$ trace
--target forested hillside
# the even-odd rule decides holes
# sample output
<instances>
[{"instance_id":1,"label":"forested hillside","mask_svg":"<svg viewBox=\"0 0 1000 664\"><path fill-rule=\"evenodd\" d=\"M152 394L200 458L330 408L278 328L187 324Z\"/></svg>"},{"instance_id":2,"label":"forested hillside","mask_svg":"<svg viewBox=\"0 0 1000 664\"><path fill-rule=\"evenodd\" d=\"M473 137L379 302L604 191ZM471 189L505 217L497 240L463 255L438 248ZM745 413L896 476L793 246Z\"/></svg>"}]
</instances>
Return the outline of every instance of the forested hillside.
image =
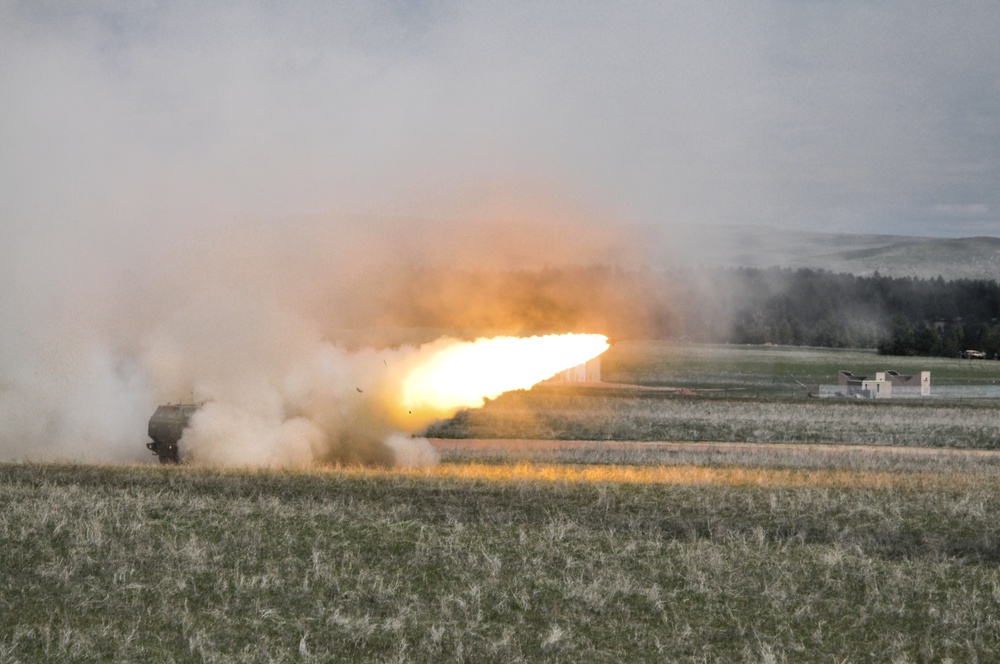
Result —
<instances>
[{"instance_id":1,"label":"forested hillside","mask_svg":"<svg viewBox=\"0 0 1000 664\"><path fill-rule=\"evenodd\" d=\"M1000 285L996 281L895 278L877 275L863 277L808 270L771 270L736 270L734 288L745 288L746 299L738 311L730 331L730 341L737 343L773 343L835 347L877 347L884 354L957 356L965 348L984 350L989 357L1000 351Z\"/></svg>"}]
</instances>

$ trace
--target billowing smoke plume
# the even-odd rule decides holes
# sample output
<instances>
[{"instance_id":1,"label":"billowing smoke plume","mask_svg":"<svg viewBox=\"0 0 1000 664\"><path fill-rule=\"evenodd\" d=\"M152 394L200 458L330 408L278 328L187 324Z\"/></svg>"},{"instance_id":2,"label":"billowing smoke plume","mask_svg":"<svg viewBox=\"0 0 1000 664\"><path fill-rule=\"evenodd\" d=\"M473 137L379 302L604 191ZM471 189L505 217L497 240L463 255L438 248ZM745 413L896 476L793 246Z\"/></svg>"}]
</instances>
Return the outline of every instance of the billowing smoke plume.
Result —
<instances>
[{"instance_id":1,"label":"billowing smoke plume","mask_svg":"<svg viewBox=\"0 0 1000 664\"><path fill-rule=\"evenodd\" d=\"M390 464L403 457L417 463L434 460L428 446L417 441L387 445L386 438L396 430L388 424L387 404L379 401L400 351L350 353L323 339L318 327L290 305L282 305L266 294L241 291L218 283L196 286L180 281L174 297L168 284L146 284L130 295L133 303L116 302L114 289L86 278L92 289L85 293L68 284L44 294L53 308L33 319L29 299L8 306L22 329L7 327L0 375L0 459L134 460L144 453L146 421L157 403L182 400L204 402L182 444L186 458L220 464L300 464L319 460Z\"/></svg>"},{"instance_id":2,"label":"billowing smoke plume","mask_svg":"<svg viewBox=\"0 0 1000 664\"><path fill-rule=\"evenodd\" d=\"M381 465L433 463L435 456L427 441L410 436L446 412L409 411L400 399L400 385L412 368L450 342L388 344L378 336L399 323L387 292L397 292L408 271L395 269L404 256L413 265L434 265L425 255L384 241L384 227L362 232L343 219L218 225L199 234L165 232L162 242L142 253L127 245L118 256L108 248L120 246L109 236L86 239L71 230L66 237L16 237L19 261L6 264L4 343L0 352L0 459L54 459L78 461L132 461L152 458L145 449L147 420L158 403L193 401L202 404L181 442L182 458L201 463L232 465L296 465L322 461ZM446 292L413 293L410 306L422 297L448 309L460 308L462 299ZM452 248L457 266L473 259L444 234L439 246ZM556 266L563 260L557 251L539 249L527 266L547 255ZM478 306L509 308L487 291ZM522 255L535 244L526 231ZM423 332L416 341L431 341L440 335ZM519 331L517 324L490 332ZM490 234L484 231L478 242L488 244Z\"/></svg>"},{"instance_id":3,"label":"billowing smoke plume","mask_svg":"<svg viewBox=\"0 0 1000 664\"><path fill-rule=\"evenodd\" d=\"M186 458L201 462L230 465L306 464L313 462L379 463L429 463L436 459L427 441L407 438L389 421L397 415L392 390L401 378L401 357L420 353L414 348L349 352L322 338L316 325L290 309L222 288L192 294L188 303L158 330L140 358L162 401L173 391L174 399L204 402L180 444ZM427 422L412 421L406 432L415 430Z\"/></svg>"},{"instance_id":4,"label":"billowing smoke plume","mask_svg":"<svg viewBox=\"0 0 1000 664\"><path fill-rule=\"evenodd\" d=\"M426 268L505 271L617 263L632 256L601 218L605 198L551 176L553 165L533 150L507 152L497 130L511 122L499 101L525 98L452 66L466 62L408 9L346 5L326 11L256 5L230 12L169 3L111 9L101 4L0 3L0 257L0 460L149 461L146 423L159 402L206 401L182 447L193 458L225 463L297 463L304 460L420 461L419 447L409 438L422 424L393 418L384 399L397 367L415 352L367 332L442 320L454 327L494 327L481 332L605 331L566 302L589 302L578 293L527 286L521 290L445 277L415 281L412 274ZM536 112L525 108L527 145L537 145ZM455 92L482 88L484 103L456 103ZM427 9L444 28L452 12ZM582 161L559 143L559 154L574 165Z\"/></svg>"}]
</instances>

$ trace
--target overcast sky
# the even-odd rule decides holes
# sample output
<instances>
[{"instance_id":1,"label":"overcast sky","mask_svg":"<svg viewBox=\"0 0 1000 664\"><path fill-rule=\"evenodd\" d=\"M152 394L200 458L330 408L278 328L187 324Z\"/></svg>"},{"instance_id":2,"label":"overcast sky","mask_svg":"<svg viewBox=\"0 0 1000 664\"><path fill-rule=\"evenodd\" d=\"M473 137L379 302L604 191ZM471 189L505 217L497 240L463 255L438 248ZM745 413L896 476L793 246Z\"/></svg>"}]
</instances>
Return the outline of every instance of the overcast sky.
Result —
<instances>
[{"instance_id":1,"label":"overcast sky","mask_svg":"<svg viewBox=\"0 0 1000 664\"><path fill-rule=\"evenodd\" d=\"M0 224L17 235L70 226L136 234L176 224L311 213L453 219L503 208L504 199L572 206L610 223L759 224L789 229L952 236L1000 235L1000 4L993 0L945 3L924 1L586 2L255 2L0 2Z\"/></svg>"}]
</instances>

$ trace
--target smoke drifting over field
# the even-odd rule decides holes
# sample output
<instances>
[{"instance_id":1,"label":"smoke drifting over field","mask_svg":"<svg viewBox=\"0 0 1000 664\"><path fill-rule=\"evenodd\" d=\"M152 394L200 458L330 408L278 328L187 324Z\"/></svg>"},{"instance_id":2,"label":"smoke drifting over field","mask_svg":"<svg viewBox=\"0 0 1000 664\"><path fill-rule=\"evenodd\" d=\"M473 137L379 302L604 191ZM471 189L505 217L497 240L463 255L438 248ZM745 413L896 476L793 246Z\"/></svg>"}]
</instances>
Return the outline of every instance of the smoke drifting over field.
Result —
<instances>
[{"instance_id":1,"label":"smoke drifting over field","mask_svg":"<svg viewBox=\"0 0 1000 664\"><path fill-rule=\"evenodd\" d=\"M400 368L422 351L404 347L363 350L371 339L356 331L407 325L401 305L450 314L475 298L492 333L540 330L532 319L512 307L453 283L447 293L432 287L416 292L406 289L414 271L436 266L504 270L617 260L631 255L623 243L554 187L487 153L430 149L419 111L397 127L390 119L410 112L411 84L385 71L411 61L406 51L385 53L356 37L371 28L392 29L392 9L357 6L314 17L299 8L276 21L265 6L223 11L165 6L127 9L16 4L0 6L0 173L4 182L0 203L0 460L148 461L146 426L157 403L207 400L182 448L191 457L214 463L297 463L309 460L426 463L430 450L407 436L427 422L419 416L400 421L385 403ZM601 331L561 315L547 321L546 331ZM461 163L470 159L485 166L474 173ZM351 351L337 345L341 336L351 339ZM448 119L436 113L433 125L448 126Z\"/></svg>"},{"instance_id":2,"label":"smoke drifting over field","mask_svg":"<svg viewBox=\"0 0 1000 664\"><path fill-rule=\"evenodd\" d=\"M674 332L668 288L641 275L627 297L614 279L579 272L559 279L544 268L639 265L650 237L628 237L620 224L768 223L869 229L880 219L923 220L920 228L990 228L997 204L994 107L998 12L986 1L961 17L928 1L923 8L766 4L763 9L702 3L611 5L356 2L332 3L0 2L0 417L0 459L140 460L148 416L160 401L213 400L196 421L189 451L220 462L409 457L393 432L417 428L388 419L377 395L410 350L348 352L334 343L345 329L417 326L433 321L498 333L549 331L628 333L616 324ZM242 441L235 454L211 441ZM365 347L365 335L352 334L352 348ZM695 297L699 313L717 309ZM701 327L721 330L714 315ZM962 48L939 48L945 37Z\"/></svg>"},{"instance_id":3,"label":"smoke drifting over field","mask_svg":"<svg viewBox=\"0 0 1000 664\"><path fill-rule=\"evenodd\" d=\"M217 464L300 464L318 462L426 464L437 458L426 441L408 436L449 411L404 410L399 385L410 369L450 343L366 347L366 333L353 329L351 350L337 343L338 330L394 325L394 315L376 291L363 285L402 278L394 266L398 261L433 262L417 250L406 253L383 238L385 227L363 232L341 219L226 224L208 228L198 235L163 233L163 241L139 258L131 253L115 256L75 236L75 250L63 254L63 238L52 244L22 240L19 247L23 262L8 272L3 295L7 320L0 366L0 459L137 460L150 457L144 448L146 423L157 402L205 401L182 442L182 454L193 461ZM462 250L442 235L437 246L461 260ZM521 245L522 255L533 245Z\"/></svg>"}]
</instances>

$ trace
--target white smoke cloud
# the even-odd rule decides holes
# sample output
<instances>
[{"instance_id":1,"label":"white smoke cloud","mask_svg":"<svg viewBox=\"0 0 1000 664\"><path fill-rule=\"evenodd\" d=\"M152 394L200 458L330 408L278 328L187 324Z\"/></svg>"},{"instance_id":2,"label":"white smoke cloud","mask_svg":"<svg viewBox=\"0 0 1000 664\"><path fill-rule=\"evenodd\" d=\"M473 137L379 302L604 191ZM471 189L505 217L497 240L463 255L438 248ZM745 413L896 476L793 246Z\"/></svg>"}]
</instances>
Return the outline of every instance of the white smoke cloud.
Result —
<instances>
[{"instance_id":1,"label":"white smoke cloud","mask_svg":"<svg viewBox=\"0 0 1000 664\"><path fill-rule=\"evenodd\" d=\"M396 3L254 3L220 6L203 3L42 3L0 2L0 426L0 458L141 459L147 417L162 400L212 399L192 433L191 453L232 463L359 455L377 461L393 447L378 386L380 355L349 355L329 344L329 329L378 320L365 285L377 284L383 268L430 259L494 267L558 264L557 251L586 263L617 260L605 241L579 243L579 232L560 231L535 252L522 231L408 236L408 220L448 218L458 230L467 218L533 223L569 200L592 218L646 222L748 222L902 232L916 218L926 230L972 228L987 232L998 203L997 117L1000 10L984 0L957 9L937 3L708 3L572 4ZM212 448L207 429L257 432L241 454ZM390 233L367 228L372 217L396 219ZM285 221L313 213L311 227Z\"/></svg>"},{"instance_id":2,"label":"white smoke cloud","mask_svg":"<svg viewBox=\"0 0 1000 664\"><path fill-rule=\"evenodd\" d=\"M182 459L221 465L303 465L316 462L359 463L387 465L436 462L436 454L425 440L412 439L394 425L401 409L396 392L405 358L431 351L412 347L350 352L320 338L311 322L283 306L223 290L195 298L161 333L146 355L146 366L153 368L153 383L162 386L173 385L177 391L205 404L195 415L181 442ZM427 423L414 420L412 429Z\"/></svg>"},{"instance_id":3,"label":"white smoke cloud","mask_svg":"<svg viewBox=\"0 0 1000 664\"><path fill-rule=\"evenodd\" d=\"M0 352L0 460L134 461L152 458L145 449L147 421L158 403L204 401L182 443L182 457L195 462L230 465L297 465L313 463L426 464L436 458L428 442L409 436L429 423L428 416L402 410L399 388L403 375L428 355L451 342L440 341L423 346L348 351L335 343L338 329L374 324L393 313L379 309L378 293L368 290L406 275L391 269L408 248L403 237L387 242L381 228L358 230L343 218L218 223L196 232L167 225L152 237L136 243L100 226L11 235L6 250L11 260L0 263L0 302L4 314ZM429 237L412 244L410 257L454 256L472 266L481 247L497 244L494 233L477 234L468 227L459 237L440 236L434 252L427 253ZM530 265L530 253L556 259L563 250L546 241L541 252L529 242L517 246L517 265ZM444 303L441 293L427 293L436 306Z\"/></svg>"},{"instance_id":4,"label":"white smoke cloud","mask_svg":"<svg viewBox=\"0 0 1000 664\"><path fill-rule=\"evenodd\" d=\"M21 353L4 352L0 375L0 460L134 461L149 457L144 448L147 421L157 403L197 400L204 403L181 442L182 458L195 462L222 465L303 465L318 462L371 463L386 465L436 462L436 455L426 440L412 439L392 422L398 419L393 387L400 378L401 357L420 354L418 348L349 352L321 338L315 323L290 307L253 294L222 287L207 287L187 292L178 300L164 299L165 311L141 324L134 320L115 333L107 320L95 324L95 311L74 320L84 328L58 321L28 329L37 335L15 337L7 329L5 352L16 342ZM84 303L97 304L102 299L91 294ZM146 289L154 294L163 284ZM125 311L136 317L142 309ZM427 423L414 421L413 430Z\"/></svg>"}]
</instances>

